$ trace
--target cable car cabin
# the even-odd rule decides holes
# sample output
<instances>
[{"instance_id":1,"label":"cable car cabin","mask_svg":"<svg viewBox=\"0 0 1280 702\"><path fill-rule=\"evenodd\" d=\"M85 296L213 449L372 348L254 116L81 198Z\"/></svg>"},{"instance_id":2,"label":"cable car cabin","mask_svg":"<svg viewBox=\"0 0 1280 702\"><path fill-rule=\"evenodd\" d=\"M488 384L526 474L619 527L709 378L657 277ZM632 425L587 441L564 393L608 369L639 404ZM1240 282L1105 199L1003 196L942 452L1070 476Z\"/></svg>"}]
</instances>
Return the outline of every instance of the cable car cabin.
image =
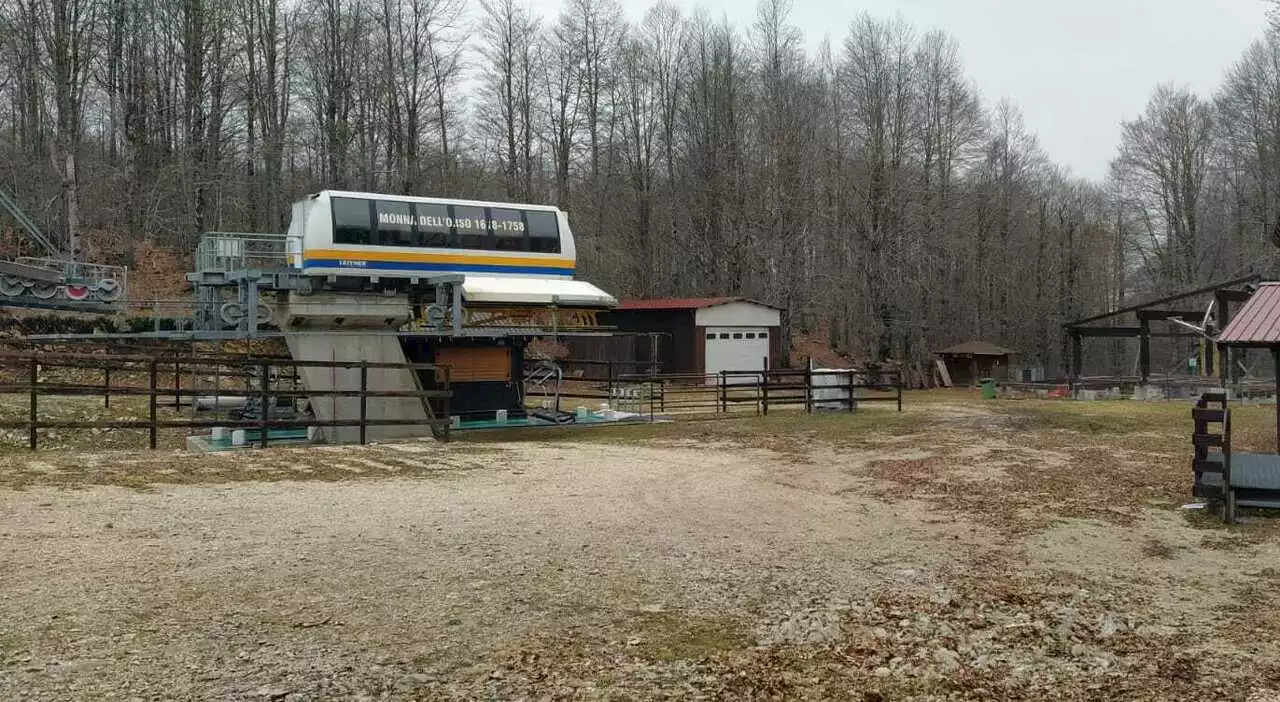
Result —
<instances>
[{"instance_id":1,"label":"cable car cabin","mask_svg":"<svg viewBox=\"0 0 1280 702\"><path fill-rule=\"evenodd\" d=\"M464 296L469 303L541 305L554 303L573 306L613 307L615 298L585 281L573 281L577 253L566 213L553 206L404 196L324 190L294 204L288 235L289 262L307 274L330 277L339 287L403 289L410 282L433 273L465 273Z\"/></svg>"}]
</instances>

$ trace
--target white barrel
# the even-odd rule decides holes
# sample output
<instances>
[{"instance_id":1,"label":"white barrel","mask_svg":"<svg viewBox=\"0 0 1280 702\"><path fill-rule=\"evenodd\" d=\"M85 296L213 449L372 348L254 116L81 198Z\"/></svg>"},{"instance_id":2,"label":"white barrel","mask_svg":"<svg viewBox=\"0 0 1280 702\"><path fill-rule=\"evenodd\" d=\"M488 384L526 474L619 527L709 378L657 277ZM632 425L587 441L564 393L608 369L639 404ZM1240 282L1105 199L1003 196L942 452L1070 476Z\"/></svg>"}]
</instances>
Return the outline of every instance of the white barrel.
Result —
<instances>
[{"instance_id":1,"label":"white barrel","mask_svg":"<svg viewBox=\"0 0 1280 702\"><path fill-rule=\"evenodd\" d=\"M500 424L505 424L508 420L508 410L504 409L496 410L496 422Z\"/></svg>"},{"instance_id":2,"label":"white barrel","mask_svg":"<svg viewBox=\"0 0 1280 702\"><path fill-rule=\"evenodd\" d=\"M231 442L233 446L244 446L246 443L246 432L242 429L235 429L231 435Z\"/></svg>"},{"instance_id":3,"label":"white barrel","mask_svg":"<svg viewBox=\"0 0 1280 702\"><path fill-rule=\"evenodd\" d=\"M222 441L225 437L225 428L221 427L213 427L211 431L211 438L216 441Z\"/></svg>"}]
</instances>

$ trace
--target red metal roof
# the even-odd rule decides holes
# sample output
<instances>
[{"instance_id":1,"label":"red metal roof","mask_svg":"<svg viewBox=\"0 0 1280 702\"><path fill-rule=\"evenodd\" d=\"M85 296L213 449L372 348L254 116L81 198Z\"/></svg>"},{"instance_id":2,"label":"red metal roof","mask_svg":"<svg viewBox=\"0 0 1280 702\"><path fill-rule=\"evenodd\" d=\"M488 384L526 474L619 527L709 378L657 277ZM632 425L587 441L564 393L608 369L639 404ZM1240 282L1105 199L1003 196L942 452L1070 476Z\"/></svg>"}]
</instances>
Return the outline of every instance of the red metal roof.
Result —
<instances>
[{"instance_id":1,"label":"red metal roof","mask_svg":"<svg viewBox=\"0 0 1280 702\"><path fill-rule=\"evenodd\" d=\"M1260 283L1256 293L1251 296L1218 337L1218 342L1245 345L1263 345L1280 344L1280 282Z\"/></svg>"},{"instance_id":2,"label":"red metal roof","mask_svg":"<svg viewBox=\"0 0 1280 702\"><path fill-rule=\"evenodd\" d=\"M706 298L670 298L622 300L617 309L626 310L652 310L656 311L675 310L693 310L706 308L739 301L747 301L743 298L727 297L710 297Z\"/></svg>"}]
</instances>

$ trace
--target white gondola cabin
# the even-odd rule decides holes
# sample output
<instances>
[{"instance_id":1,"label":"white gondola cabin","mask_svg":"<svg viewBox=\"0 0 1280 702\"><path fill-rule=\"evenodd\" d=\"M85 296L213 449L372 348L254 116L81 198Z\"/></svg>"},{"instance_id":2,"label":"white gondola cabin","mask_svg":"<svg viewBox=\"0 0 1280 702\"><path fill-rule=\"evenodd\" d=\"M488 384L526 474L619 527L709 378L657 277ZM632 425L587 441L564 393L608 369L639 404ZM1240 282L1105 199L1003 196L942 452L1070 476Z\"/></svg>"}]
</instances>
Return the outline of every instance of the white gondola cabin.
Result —
<instances>
[{"instance_id":1,"label":"white gondola cabin","mask_svg":"<svg viewBox=\"0 0 1280 702\"><path fill-rule=\"evenodd\" d=\"M565 212L553 206L390 195L340 191L322 191L294 204L288 235L289 263L307 274L346 279L366 279L379 283L391 280L410 280L436 273L464 273L464 295L469 302L487 304L559 304L576 306L613 307L615 298L587 282L574 280L576 257L573 235Z\"/></svg>"}]
</instances>

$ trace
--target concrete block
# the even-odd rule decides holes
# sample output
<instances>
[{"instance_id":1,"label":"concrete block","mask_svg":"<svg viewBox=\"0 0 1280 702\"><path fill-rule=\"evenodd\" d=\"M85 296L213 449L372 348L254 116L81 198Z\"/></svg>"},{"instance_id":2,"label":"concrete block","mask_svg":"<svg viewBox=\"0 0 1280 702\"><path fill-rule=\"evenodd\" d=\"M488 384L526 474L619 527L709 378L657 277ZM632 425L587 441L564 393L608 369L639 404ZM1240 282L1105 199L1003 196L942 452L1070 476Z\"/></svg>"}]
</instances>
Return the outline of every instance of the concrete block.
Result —
<instances>
[{"instance_id":1,"label":"concrete block","mask_svg":"<svg viewBox=\"0 0 1280 702\"><path fill-rule=\"evenodd\" d=\"M318 293L310 295L291 295L272 310L273 319L280 320L280 327L287 329L345 330L350 329L397 329L412 320L412 314L407 295L383 296L364 294Z\"/></svg>"},{"instance_id":2,"label":"concrete block","mask_svg":"<svg viewBox=\"0 0 1280 702\"><path fill-rule=\"evenodd\" d=\"M399 339L393 335L372 332L365 334L326 334L320 333L288 337L287 342L292 358L302 361L321 361L344 360L402 364L407 362ZM367 427L367 439L374 440L429 436L428 416L422 399L414 397L376 398L366 400L366 415L368 419L402 419L419 421L423 424ZM360 367L342 368L303 367L298 370L304 385L310 391L343 390L358 390L360 386ZM324 421L345 420L359 420L359 397L314 396L310 403L317 419ZM367 390L412 391L421 387L412 370L404 369L370 368L367 377ZM323 427L321 436L327 441L337 443L351 443L359 440L359 426Z\"/></svg>"}]
</instances>

